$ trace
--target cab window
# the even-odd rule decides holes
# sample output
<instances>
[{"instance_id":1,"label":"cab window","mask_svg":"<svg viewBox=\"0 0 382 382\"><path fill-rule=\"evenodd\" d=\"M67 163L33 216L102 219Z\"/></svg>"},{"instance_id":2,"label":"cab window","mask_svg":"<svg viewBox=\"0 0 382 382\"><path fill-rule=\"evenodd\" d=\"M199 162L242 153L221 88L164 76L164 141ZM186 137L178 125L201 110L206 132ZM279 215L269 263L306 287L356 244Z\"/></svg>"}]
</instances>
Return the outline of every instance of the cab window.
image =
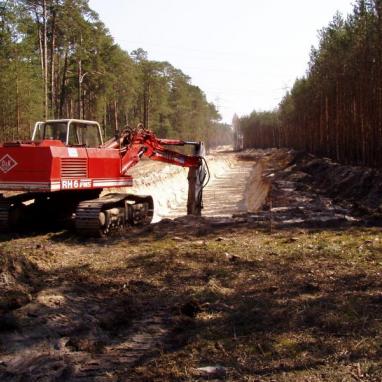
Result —
<instances>
[{"instance_id":1,"label":"cab window","mask_svg":"<svg viewBox=\"0 0 382 382\"><path fill-rule=\"evenodd\" d=\"M43 139L58 140L63 141L61 142L66 143L67 128L67 124L65 123L46 123L44 126L44 130Z\"/></svg>"},{"instance_id":2,"label":"cab window","mask_svg":"<svg viewBox=\"0 0 382 382\"><path fill-rule=\"evenodd\" d=\"M90 125L75 123L71 123L69 130L69 145L91 147L100 147L101 143L98 126L94 125Z\"/></svg>"}]
</instances>

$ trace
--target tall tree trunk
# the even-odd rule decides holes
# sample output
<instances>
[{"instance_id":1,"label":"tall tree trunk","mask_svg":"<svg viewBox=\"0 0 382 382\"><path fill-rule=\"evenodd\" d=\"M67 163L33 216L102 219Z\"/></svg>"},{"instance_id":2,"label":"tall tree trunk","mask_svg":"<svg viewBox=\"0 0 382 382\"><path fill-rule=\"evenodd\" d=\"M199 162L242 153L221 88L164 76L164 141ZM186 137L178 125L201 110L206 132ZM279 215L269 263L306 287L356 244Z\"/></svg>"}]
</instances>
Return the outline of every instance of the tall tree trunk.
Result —
<instances>
[{"instance_id":1,"label":"tall tree trunk","mask_svg":"<svg viewBox=\"0 0 382 382\"><path fill-rule=\"evenodd\" d=\"M17 140L19 138L20 128L20 103L19 84L19 80L18 65L16 62L16 79L15 83L16 91L16 136Z\"/></svg>"},{"instance_id":2,"label":"tall tree trunk","mask_svg":"<svg viewBox=\"0 0 382 382\"><path fill-rule=\"evenodd\" d=\"M79 51L78 66L78 118L81 119L82 117L83 112L82 103L82 80L83 82L82 65L81 53L82 45L82 34L80 37Z\"/></svg>"},{"instance_id":3,"label":"tall tree trunk","mask_svg":"<svg viewBox=\"0 0 382 382\"><path fill-rule=\"evenodd\" d=\"M81 57L78 61L78 110L77 115L78 113L78 118L81 119L82 115L82 62Z\"/></svg>"},{"instance_id":4,"label":"tall tree trunk","mask_svg":"<svg viewBox=\"0 0 382 382\"><path fill-rule=\"evenodd\" d=\"M144 106L143 115L144 118L143 123L144 127L148 129L149 127L149 106L150 90L150 86L148 82L145 86L144 97L143 104L144 102L143 108Z\"/></svg>"},{"instance_id":5,"label":"tall tree trunk","mask_svg":"<svg viewBox=\"0 0 382 382\"><path fill-rule=\"evenodd\" d=\"M103 126L104 138L106 141L107 131L106 133L107 117L107 104L106 99L104 99L104 103L103 118Z\"/></svg>"},{"instance_id":6,"label":"tall tree trunk","mask_svg":"<svg viewBox=\"0 0 382 382\"><path fill-rule=\"evenodd\" d=\"M43 51L44 73L44 118L47 119L49 114L48 107L48 57L47 50L48 52L47 43L47 5L46 0L43 0Z\"/></svg>"},{"instance_id":7,"label":"tall tree trunk","mask_svg":"<svg viewBox=\"0 0 382 382\"><path fill-rule=\"evenodd\" d=\"M117 132L119 131L118 116L118 107L116 99L114 99L114 115L115 127L115 131Z\"/></svg>"},{"instance_id":8,"label":"tall tree trunk","mask_svg":"<svg viewBox=\"0 0 382 382\"><path fill-rule=\"evenodd\" d=\"M65 101L66 95L67 68L68 66L68 47L66 46L64 58L64 64L62 78L61 89L60 96L59 113L59 117L62 118L63 116L63 109Z\"/></svg>"},{"instance_id":9,"label":"tall tree trunk","mask_svg":"<svg viewBox=\"0 0 382 382\"><path fill-rule=\"evenodd\" d=\"M37 12L37 7L35 10L35 19L37 26L38 34L39 46L39 50L40 62L42 79L44 79L44 59L43 40L43 33L42 29L43 29L41 24L39 15Z\"/></svg>"},{"instance_id":10,"label":"tall tree trunk","mask_svg":"<svg viewBox=\"0 0 382 382\"><path fill-rule=\"evenodd\" d=\"M50 78L51 81L50 86L50 103L51 113L54 118L56 114L56 109L55 105L56 105L55 82L55 62L54 55L56 36L56 12L54 9L52 12L52 20L51 35L50 58Z\"/></svg>"},{"instance_id":11,"label":"tall tree trunk","mask_svg":"<svg viewBox=\"0 0 382 382\"><path fill-rule=\"evenodd\" d=\"M17 138L18 140L19 136L20 126L20 99L19 78L19 59L18 54L17 47L15 47L14 54L15 68L14 66L15 72L15 85L16 97L15 101L16 123L16 133L14 127L12 127L12 139Z\"/></svg>"}]
</instances>

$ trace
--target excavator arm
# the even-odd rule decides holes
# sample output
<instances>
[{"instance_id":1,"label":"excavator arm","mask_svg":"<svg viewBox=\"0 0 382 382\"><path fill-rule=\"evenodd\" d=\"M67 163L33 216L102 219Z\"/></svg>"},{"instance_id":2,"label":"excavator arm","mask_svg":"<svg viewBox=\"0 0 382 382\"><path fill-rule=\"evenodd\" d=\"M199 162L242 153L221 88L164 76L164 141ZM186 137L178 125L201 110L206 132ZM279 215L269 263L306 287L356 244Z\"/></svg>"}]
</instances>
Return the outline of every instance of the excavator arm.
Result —
<instances>
[{"instance_id":1,"label":"excavator arm","mask_svg":"<svg viewBox=\"0 0 382 382\"><path fill-rule=\"evenodd\" d=\"M128 170L134 166L145 156L152 160L189 168L188 181L189 184L188 191L187 214L191 215L201 215L202 206L202 194L208 172L208 168L204 159L205 151L204 146L202 142L198 142L170 139L159 139L152 131L144 129L141 124L136 129L127 128L120 134L105 143L103 147L110 148L119 148L121 157L121 176L127 175ZM193 151L192 155L188 155L169 149L168 146L193 146Z\"/></svg>"}]
</instances>

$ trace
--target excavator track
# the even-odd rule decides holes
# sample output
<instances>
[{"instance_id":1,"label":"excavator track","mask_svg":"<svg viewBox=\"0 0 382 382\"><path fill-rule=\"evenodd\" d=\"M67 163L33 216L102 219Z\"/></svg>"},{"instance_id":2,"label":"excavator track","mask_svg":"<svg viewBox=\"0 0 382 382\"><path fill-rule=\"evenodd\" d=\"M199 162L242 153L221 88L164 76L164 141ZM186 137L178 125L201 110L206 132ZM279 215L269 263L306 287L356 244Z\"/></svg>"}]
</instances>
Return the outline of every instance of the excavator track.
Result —
<instances>
[{"instance_id":1,"label":"excavator track","mask_svg":"<svg viewBox=\"0 0 382 382\"><path fill-rule=\"evenodd\" d=\"M52 227L52 224L58 227L69 227L72 220L72 216L75 211L78 204L85 199L96 198L100 195L100 190L91 190L80 193L70 191L47 193L32 192L28 193L24 193L8 197L0 197L0 232L20 232L20 230L41 229L48 227Z\"/></svg>"},{"instance_id":2,"label":"excavator track","mask_svg":"<svg viewBox=\"0 0 382 382\"><path fill-rule=\"evenodd\" d=\"M75 221L75 226L77 233L83 236L98 237L104 237L125 229L127 226L149 224L153 216L153 202L151 196L138 196L126 194L109 194L101 198L81 202L77 207Z\"/></svg>"},{"instance_id":3,"label":"excavator track","mask_svg":"<svg viewBox=\"0 0 382 382\"><path fill-rule=\"evenodd\" d=\"M150 224L153 218L154 212L154 205L153 200L151 196L141 196L128 194L126 201L130 204L129 215L128 220L131 225L146 225Z\"/></svg>"},{"instance_id":4,"label":"excavator track","mask_svg":"<svg viewBox=\"0 0 382 382\"><path fill-rule=\"evenodd\" d=\"M103 202L91 201L86 201L79 204L76 210L75 227L77 232L84 236L100 236L102 233L99 219L99 215L101 211L103 206Z\"/></svg>"},{"instance_id":5,"label":"excavator track","mask_svg":"<svg viewBox=\"0 0 382 382\"><path fill-rule=\"evenodd\" d=\"M1 201L0 204L0 231L3 232L8 230L9 228L9 214L11 206L9 202L7 201Z\"/></svg>"},{"instance_id":6,"label":"excavator track","mask_svg":"<svg viewBox=\"0 0 382 382\"><path fill-rule=\"evenodd\" d=\"M0 201L0 232L6 232L16 228L20 228L20 224L21 226L24 217L23 214L25 208L22 203L10 199L8 200L4 200Z\"/></svg>"}]
</instances>

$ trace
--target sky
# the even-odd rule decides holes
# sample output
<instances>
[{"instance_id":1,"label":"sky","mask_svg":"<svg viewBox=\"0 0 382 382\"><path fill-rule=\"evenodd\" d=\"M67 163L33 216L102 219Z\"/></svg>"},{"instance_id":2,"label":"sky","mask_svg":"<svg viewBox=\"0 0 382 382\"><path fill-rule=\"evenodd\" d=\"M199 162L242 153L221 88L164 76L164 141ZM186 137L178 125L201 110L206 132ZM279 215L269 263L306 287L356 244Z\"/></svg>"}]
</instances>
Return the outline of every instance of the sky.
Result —
<instances>
[{"instance_id":1,"label":"sky","mask_svg":"<svg viewBox=\"0 0 382 382\"><path fill-rule=\"evenodd\" d=\"M301 77L306 73L311 47L318 45L319 30L328 25L337 11L345 16L353 10L352 0L139 0L89 0L90 7L97 12L116 42L125 50L130 52L140 47L148 52L149 59L169 62L191 78L191 82L203 90L208 100L217 106L223 122L230 123L235 112L238 116L249 115L253 110L262 111L275 109L288 89L292 86L296 78Z\"/></svg>"}]
</instances>

